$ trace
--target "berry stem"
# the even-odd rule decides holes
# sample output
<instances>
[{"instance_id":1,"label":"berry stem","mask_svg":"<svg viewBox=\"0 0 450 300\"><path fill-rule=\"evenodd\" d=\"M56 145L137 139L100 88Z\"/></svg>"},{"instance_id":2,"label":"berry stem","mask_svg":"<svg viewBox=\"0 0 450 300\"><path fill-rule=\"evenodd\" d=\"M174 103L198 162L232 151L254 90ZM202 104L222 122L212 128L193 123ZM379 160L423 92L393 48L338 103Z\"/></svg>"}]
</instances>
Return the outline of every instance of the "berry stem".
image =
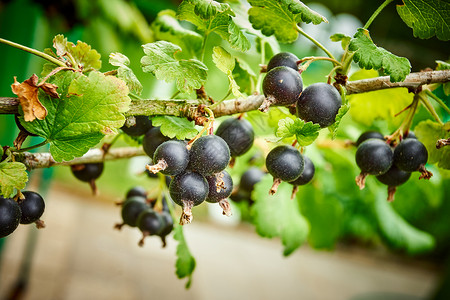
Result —
<instances>
[{"instance_id":1,"label":"berry stem","mask_svg":"<svg viewBox=\"0 0 450 300\"><path fill-rule=\"evenodd\" d=\"M271 188L269 191L269 195L273 195L275 194L277 190L279 185L281 184L282 180L279 178L274 178L272 187Z\"/></svg>"},{"instance_id":2,"label":"berry stem","mask_svg":"<svg viewBox=\"0 0 450 300\"><path fill-rule=\"evenodd\" d=\"M363 28L366 29L368 29L371 24L378 15L387 5L393 1L394 0L385 0L372 15L366 23Z\"/></svg>"},{"instance_id":3,"label":"berry stem","mask_svg":"<svg viewBox=\"0 0 450 300\"><path fill-rule=\"evenodd\" d=\"M11 41L1 38L0 39L0 43L2 43L30 53L42 58L61 67L67 67L65 63L45 53L32 48L27 47Z\"/></svg>"},{"instance_id":4,"label":"berry stem","mask_svg":"<svg viewBox=\"0 0 450 300\"><path fill-rule=\"evenodd\" d=\"M223 199L218 202L220 206L223 210L223 215L225 215L229 217L233 214L231 212L231 208L230 204L227 199Z\"/></svg>"},{"instance_id":5,"label":"berry stem","mask_svg":"<svg viewBox=\"0 0 450 300\"><path fill-rule=\"evenodd\" d=\"M312 42L318 47L326 53L328 57L334 60L335 60L334 56L330 53L328 49L327 49L319 42L309 35L301 28L296 23L296 30L301 34L311 41Z\"/></svg>"},{"instance_id":6,"label":"berry stem","mask_svg":"<svg viewBox=\"0 0 450 300\"><path fill-rule=\"evenodd\" d=\"M208 107L204 107L204 110L208 113L209 117L208 120L202 129L193 139L188 142L188 150L192 144L199 138L203 135L203 133L209 129L210 128L212 128L212 124L214 123L214 119L215 120L213 111Z\"/></svg>"},{"instance_id":7,"label":"berry stem","mask_svg":"<svg viewBox=\"0 0 450 300\"><path fill-rule=\"evenodd\" d=\"M183 206L183 210L182 214L180 218L180 225L185 225L191 223L193 218L192 211L192 209L194 205L193 201L186 200L182 200Z\"/></svg>"},{"instance_id":8,"label":"berry stem","mask_svg":"<svg viewBox=\"0 0 450 300\"><path fill-rule=\"evenodd\" d=\"M19 149L17 149L13 147L9 148L12 152L19 152L17 153L29 151L39 147L43 146L49 142L46 140L42 141L42 142L32 146Z\"/></svg>"},{"instance_id":9,"label":"berry stem","mask_svg":"<svg viewBox=\"0 0 450 300\"><path fill-rule=\"evenodd\" d=\"M328 57L321 57L311 56L309 57L305 57L298 61L297 64L298 65L299 65L307 61L311 61L312 62L320 60L330 61L331 62L336 66L341 66L341 63L338 61L332 58Z\"/></svg>"},{"instance_id":10,"label":"berry stem","mask_svg":"<svg viewBox=\"0 0 450 300\"><path fill-rule=\"evenodd\" d=\"M428 99L429 98L424 97L424 95L421 91L421 93L419 93L421 102L423 103L425 107L430 113L436 121L437 122L438 122L441 126L445 124L440 120L440 118L436 112L436 111Z\"/></svg>"},{"instance_id":11,"label":"berry stem","mask_svg":"<svg viewBox=\"0 0 450 300\"><path fill-rule=\"evenodd\" d=\"M168 166L167 162L163 159L160 159L156 164L152 165L147 164L146 167L146 169L154 174L155 174L161 171L166 169Z\"/></svg>"},{"instance_id":12,"label":"berry stem","mask_svg":"<svg viewBox=\"0 0 450 300\"><path fill-rule=\"evenodd\" d=\"M388 186L388 194L387 201L390 202L394 201L394 196L397 189L396 186Z\"/></svg>"},{"instance_id":13,"label":"berry stem","mask_svg":"<svg viewBox=\"0 0 450 300\"><path fill-rule=\"evenodd\" d=\"M367 176L369 175L366 173L361 172L355 179L356 184L357 184L360 189L360 190L364 189L365 185L365 181Z\"/></svg>"}]
</instances>

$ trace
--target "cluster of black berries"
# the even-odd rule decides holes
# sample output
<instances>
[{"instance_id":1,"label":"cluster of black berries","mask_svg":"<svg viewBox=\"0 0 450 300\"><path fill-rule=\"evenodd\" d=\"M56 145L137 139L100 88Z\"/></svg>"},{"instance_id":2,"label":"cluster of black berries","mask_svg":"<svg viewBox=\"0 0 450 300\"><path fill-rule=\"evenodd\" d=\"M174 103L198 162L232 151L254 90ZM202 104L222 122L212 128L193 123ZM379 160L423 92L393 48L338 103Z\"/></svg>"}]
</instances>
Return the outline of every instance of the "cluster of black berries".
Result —
<instances>
[{"instance_id":1,"label":"cluster of black berries","mask_svg":"<svg viewBox=\"0 0 450 300\"><path fill-rule=\"evenodd\" d=\"M125 200L119 204L121 207L121 214L123 222L115 225L115 228L119 230L125 225L132 227L137 227L141 231L143 236L138 245L143 247L145 238L149 236L155 235L160 237L165 248L166 244L166 236L172 232L173 228L173 220L165 197L162 198L162 211L155 210L156 199L147 199L147 193L143 187L134 187L127 192Z\"/></svg>"},{"instance_id":2,"label":"cluster of black berries","mask_svg":"<svg viewBox=\"0 0 450 300\"><path fill-rule=\"evenodd\" d=\"M412 132L408 134L397 144L392 144L385 140L384 136L380 133L375 131L369 131L362 134L358 139L356 143L357 147L355 158L357 164L361 170L361 174L357 176L355 180L360 189L364 188L365 184L365 178L369 175L375 175L380 182L388 186L388 201L393 201L396 187L406 182L411 177L411 172L417 171L421 172L420 179L424 178L427 179L431 178L432 173L426 170L425 165L428 159L428 153L426 148L415 136Z\"/></svg>"},{"instance_id":3,"label":"cluster of black berries","mask_svg":"<svg viewBox=\"0 0 450 300\"><path fill-rule=\"evenodd\" d=\"M22 196L17 201L11 198L5 198L0 195L0 239L12 233L17 228L19 224L28 224L35 223L38 229L46 226L40 218L45 210L45 203L42 197L38 193L30 191L25 191L20 193Z\"/></svg>"},{"instance_id":4,"label":"cluster of black berries","mask_svg":"<svg viewBox=\"0 0 450 300\"><path fill-rule=\"evenodd\" d=\"M263 81L263 92L266 98L258 110L267 111L270 105L296 105L296 113L298 117L307 122L311 122L319 124L322 128L327 127L333 124L340 108L342 104L342 100L340 95L336 88L329 84L325 83L314 83L303 90L303 82L298 67L299 60L293 53L281 52L272 57L267 66L267 73Z\"/></svg>"},{"instance_id":5,"label":"cluster of black berries","mask_svg":"<svg viewBox=\"0 0 450 300\"><path fill-rule=\"evenodd\" d=\"M302 155L295 147L288 145L283 145L273 148L266 157L266 167L270 174L273 176L274 180L272 187L268 193L272 195L276 192L279 185L283 180L293 185L292 199L294 198L299 185L304 185L310 182L314 176L315 170L314 164L312 162L308 157Z\"/></svg>"}]
</instances>

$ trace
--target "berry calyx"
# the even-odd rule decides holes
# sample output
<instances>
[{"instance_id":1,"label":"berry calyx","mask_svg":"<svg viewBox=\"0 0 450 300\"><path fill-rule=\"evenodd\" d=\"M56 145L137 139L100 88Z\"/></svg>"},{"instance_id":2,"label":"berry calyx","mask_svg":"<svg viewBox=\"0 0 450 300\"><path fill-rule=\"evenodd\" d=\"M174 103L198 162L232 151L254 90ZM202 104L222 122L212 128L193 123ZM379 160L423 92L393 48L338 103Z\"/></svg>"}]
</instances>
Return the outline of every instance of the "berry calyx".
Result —
<instances>
[{"instance_id":1,"label":"berry calyx","mask_svg":"<svg viewBox=\"0 0 450 300\"><path fill-rule=\"evenodd\" d=\"M186 147L187 146L185 141L171 140L165 142L158 146L154 154L153 158L153 162L156 162L156 164L146 166L147 170L155 174L158 172L160 172L165 175L175 176L185 170L189 162L189 152Z\"/></svg>"},{"instance_id":2,"label":"berry calyx","mask_svg":"<svg viewBox=\"0 0 450 300\"><path fill-rule=\"evenodd\" d=\"M299 98L302 93L303 87L303 83L300 73L291 68L284 66L280 66L272 69L267 73L263 81L262 89L265 96L266 97L259 108L259 111L266 112L271 105L287 105L295 103Z\"/></svg>"},{"instance_id":3,"label":"berry calyx","mask_svg":"<svg viewBox=\"0 0 450 300\"><path fill-rule=\"evenodd\" d=\"M230 153L232 157L240 156L247 152L252 146L254 141L254 133L253 128L249 121L242 118L229 118L221 123L217 129L216 135L221 137L227 144L230 150Z\"/></svg>"},{"instance_id":4,"label":"berry calyx","mask_svg":"<svg viewBox=\"0 0 450 300\"><path fill-rule=\"evenodd\" d=\"M40 218L44 212L45 208L45 204L44 200L41 195L35 192L29 191L25 191L21 193L24 197L24 199L18 199L17 202L22 212L20 222L22 224L27 224L36 223L36 228L44 228L45 226L44 222L40 220Z\"/></svg>"},{"instance_id":5,"label":"berry calyx","mask_svg":"<svg viewBox=\"0 0 450 300\"><path fill-rule=\"evenodd\" d=\"M190 152L190 159L188 167L189 169L205 176L209 176L225 169L230 161L230 151L228 145L221 137L214 135L207 135L199 138L193 143Z\"/></svg>"},{"instance_id":6,"label":"berry calyx","mask_svg":"<svg viewBox=\"0 0 450 300\"><path fill-rule=\"evenodd\" d=\"M387 172L392 165L393 161L393 153L389 145L382 140L378 139L368 139L359 145L355 157L357 165L361 169L361 173L355 179L356 182L360 189L363 189L365 185L365 180L366 176L371 175L381 175Z\"/></svg>"},{"instance_id":7,"label":"berry calyx","mask_svg":"<svg viewBox=\"0 0 450 300\"><path fill-rule=\"evenodd\" d=\"M307 122L311 121L312 122L318 124L323 128L332 125L334 122L342 103L341 96L334 86L329 84L320 82L321 83L314 83L306 88L301 95L296 104L297 116Z\"/></svg>"},{"instance_id":8,"label":"berry calyx","mask_svg":"<svg viewBox=\"0 0 450 300\"><path fill-rule=\"evenodd\" d=\"M209 192L206 201L212 203L218 203L223 210L223 215L231 216L231 208L229 203L227 199L231 194L233 189L233 182L231 177L228 172L224 170L222 172L206 177L209 187Z\"/></svg>"},{"instance_id":9,"label":"berry calyx","mask_svg":"<svg viewBox=\"0 0 450 300\"><path fill-rule=\"evenodd\" d=\"M201 204L206 198L209 192L209 187L208 183L204 177L200 174L195 172L186 172L178 175L173 178L169 186L169 192L172 199L177 205L182 206L183 210L180 220L180 225L190 224L193 218L192 213L192 208L197 205Z\"/></svg>"},{"instance_id":10,"label":"berry calyx","mask_svg":"<svg viewBox=\"0 0 450 300\"><path fill-rule=\"evenodd\" d=\"M298 178L303 171L304 167L304 162L303 157L300 153L295 147L288 145L282 145L276 147L270 151L266 158L266 167L269 172L274 178L274 182L272 187L269 192L272 196L276 191L281 181L285 181L289 182L294 180Z\"/></svg>"}]
</instances>

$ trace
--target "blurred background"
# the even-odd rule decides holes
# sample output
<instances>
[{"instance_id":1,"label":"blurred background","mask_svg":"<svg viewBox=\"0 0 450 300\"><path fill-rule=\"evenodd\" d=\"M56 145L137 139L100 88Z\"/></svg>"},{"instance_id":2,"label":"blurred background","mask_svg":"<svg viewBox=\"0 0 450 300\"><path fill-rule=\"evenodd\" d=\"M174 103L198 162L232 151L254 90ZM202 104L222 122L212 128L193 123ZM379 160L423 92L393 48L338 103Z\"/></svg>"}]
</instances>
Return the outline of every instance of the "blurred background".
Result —
<instances>
[{"instance_id":1,"label":"blurred background","mask_svg":"<svg viewBox=\"0 0 450 300\"><path fill-rule=\"evenodd\" d=\"M435 176L427 183L414 176L398 190L395 201L389 206L378 205L380 191L386 192L384 187L372 179L367 180L370 187L361 192L353 182L359 171L354 161L354 149L329 148L320 143L309 150L317 172L314 181L301 189L298 196L301 209L311 226L308 242L288 257L283 257L280 239L263 239L256 234L249 213L249 202L232 202L233 216L225 220L217 206L203 205L194 210L195 221L185 229L185 237L197 264L191 289L184 290L185 279L180 280L175 276L176 242L170 237L164 250L157 238L148 239L143 249L137 246L139 231L125 228L120 232L113 229L114 224L120 222L120 209L113 203L123 199L128 189L139 184L150 190L159 183L142 172L149 158L139 157L128 160L106 162L104 173L97 182L100 195L93 197L87 184L77 181L66 166L31 171L28 189L39 191L47 201L43 219L48 227L40 231L31 226L21 226L9 237L0 239L0 299L173 299L177 297L190 299L450 299L450 201L450 173L430 166ZM157 81L140 70L141 45L156 40L151 25L161 10L170 9L175 10L181 1L155 0L59 0L0 0L0 37L40 50L50 47L55 34L64 34L72 43L82 39L102 54L102 71L112 70L107 58L111 52L120 52L130 58L132 68L144 87L141 97L148 99L166 99L175 93L175 85ZM413 38L411 29L402 22L394 7L399 1L393 1L370 26L371 35L376 44L410 60L414 71L436 67L435 60L449 60L448 43L436 39L422 40ZM361 27L382 2L359 0L350 1L324 0L304 3L329 19L328 24L302 26L305 30L338 56L342 51L340 44L331 42L329 36L337 32L353 35L357 27ZM44 60L0 43L0 96L14 96L10 86L15 75L20 82L41 71ZM398 125L398 121L378 120L368 124L361 123L353 116L344 119L338 133L338 139L355 141L363 131L373 128L389 135ZM211 46L224 44L219 36L211 35L208 39L205 63L209 69L206 90L211 97L221 99L227 92L226 76L215 67L211 58ZM231 173L236 183L249 164L264 165L260 150L255 147L251 152L239 159ZM0 115L0 145L11 145L18 132L12 115ZM307 39L300 37L294 44L278 46L280 50L293 52L299 57L321 55ZM303 75L305 85L324 80L330 69L326 63L313 63ZM254 73L259 74L259 51L253 47L245 54L235 54L248 62ZM430 116L421 108L412 126ZM255 131L261 138L267 129L255 127ZM36 144L41 139L28 137L27 144ZM120 139L117 146L126 145L131 141ZM245 1L228 1L235 5L246 5ZM450 119L437 108L445 122ZM190 23L181 23L187 28L193 29ZM424 247L423 239L433 243Z\"/></svg>"}]
</instances>

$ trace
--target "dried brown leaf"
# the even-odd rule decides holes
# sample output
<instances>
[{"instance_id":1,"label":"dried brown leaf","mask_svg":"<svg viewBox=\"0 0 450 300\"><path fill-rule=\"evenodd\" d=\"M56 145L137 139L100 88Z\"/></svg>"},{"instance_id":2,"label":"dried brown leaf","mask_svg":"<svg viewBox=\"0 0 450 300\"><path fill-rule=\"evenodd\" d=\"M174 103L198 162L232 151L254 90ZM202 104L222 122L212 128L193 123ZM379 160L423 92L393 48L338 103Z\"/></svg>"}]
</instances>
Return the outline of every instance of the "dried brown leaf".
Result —
<instances>
[{"instance_id":1,"label":"dried brown leaf","mask_svg":"<svg viewBox=\"0 0 450 300\"><path fill-rule=\"evenodd\" d=\"M14 78L14 82L11 86L13 93L17 95L24 113L24 120L28 122L28 121L32 121L37 118L37 119L42 120L47 116L47 110L41 103L38 98L38 79L37 75L33 74L30 78L26 80L22 83L17 82L16 76Z\"/></svg>"}]
</instances>

